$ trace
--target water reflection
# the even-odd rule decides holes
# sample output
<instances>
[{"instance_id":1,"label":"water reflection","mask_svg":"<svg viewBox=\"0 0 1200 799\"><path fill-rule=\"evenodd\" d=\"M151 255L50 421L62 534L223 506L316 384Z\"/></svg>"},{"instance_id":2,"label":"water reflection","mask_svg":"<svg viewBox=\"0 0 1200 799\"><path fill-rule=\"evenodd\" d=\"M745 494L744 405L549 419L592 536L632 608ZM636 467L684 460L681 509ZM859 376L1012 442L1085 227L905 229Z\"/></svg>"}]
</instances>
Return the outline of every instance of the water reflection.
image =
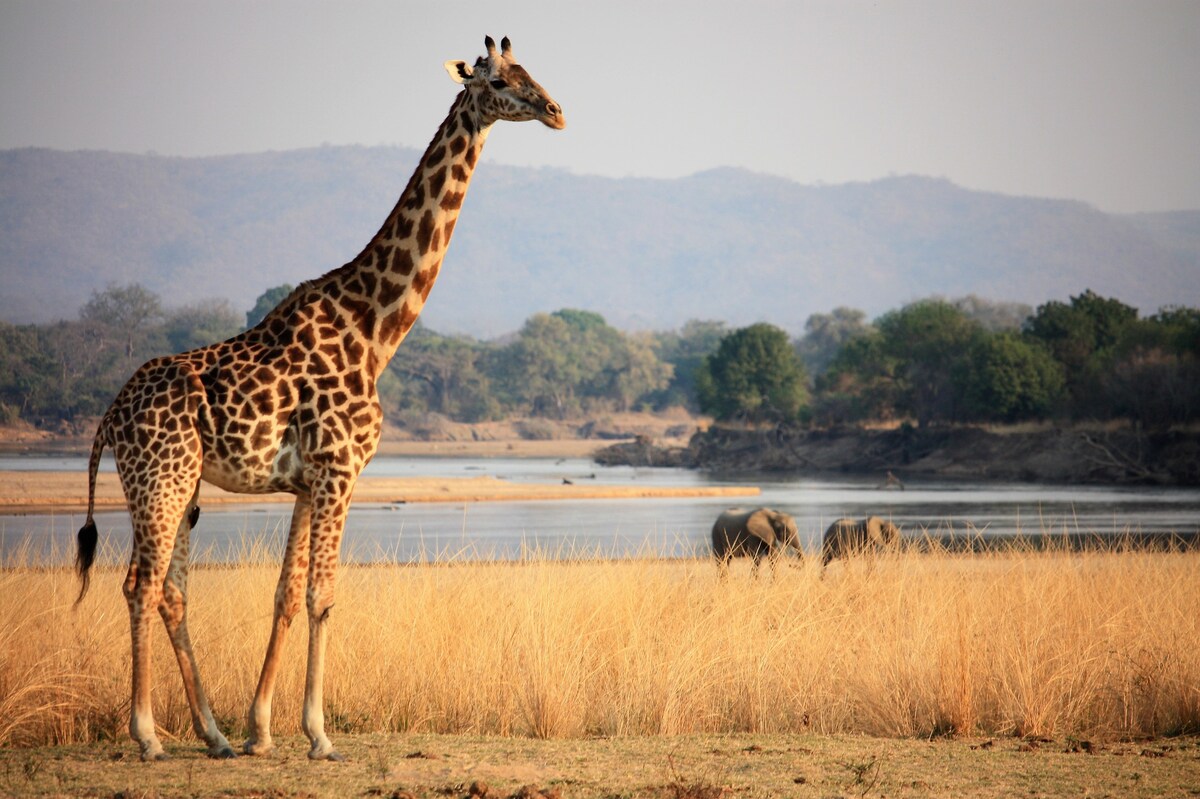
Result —
<instances>
[{"instance_id":1,"label":"water reflection","mask_svg":"<svg viewBox=\"0 0 1200 799\"><path fill-rule=\"evenodd\" d=\"M454 477L492 476L516 482L595 481L600 484L695 485L760 485L763 495L744 504L767 505L794 514L807 550L814 551L825 528L836 518L877 515L892 519L907 533L979 532L989 536L1041 533L1195 532L1200 524L1200 491L1193 489L1113 488L931 482L907 485L906 490L880 489L878 481L747 477L658 468L601 467L585 459L498 459L387 457L372 462L366 475L401 477L431 476ZM689 557L706 553L712 521L732 500L707 498L382 505L358 504L351 511L342 553L347 562L395 561L418 562L451 557L506 559L525 557L534 552L560 557L578 555ZM197 560L222 561L244 557L247 542L257 541L277 558L286 534L291 505L267 503L224 510L205 508L192 539ZM68 562L73 556L75 534L84 517L78 513L0 517L0 559L9 560L19 551ZM98 527L120 559L128 552L130 529L126 512L108 511L96 515ZM85 458L0 458L0 469L56 469L77 471L84 480ZM101 468L112 470L111 458Z\"/></svg>"}]
</instances>

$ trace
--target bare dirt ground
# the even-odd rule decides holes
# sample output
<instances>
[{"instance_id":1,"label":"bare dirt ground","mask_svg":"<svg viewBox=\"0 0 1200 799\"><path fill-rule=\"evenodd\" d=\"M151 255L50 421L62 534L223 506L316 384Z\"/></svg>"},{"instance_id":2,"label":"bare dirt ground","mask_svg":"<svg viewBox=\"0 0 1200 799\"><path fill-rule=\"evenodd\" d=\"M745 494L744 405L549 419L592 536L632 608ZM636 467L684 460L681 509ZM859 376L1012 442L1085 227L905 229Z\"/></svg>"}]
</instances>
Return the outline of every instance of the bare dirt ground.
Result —
<instances>
[{"instance_id":1,"label":"bare dirt ground","mask_svg":"<svg viewBox=\"0 0 1200 799\"><path fill-rule=\"evenodd\" d=\"M777 736L755 735L651 737L553 740L393 734L389 735L338 735L335 741L348 760L342 763L310 762L305 757L307 742L297 738L278 739L278 748L266 757L213 762L193 740L167 744L171 761L142 764L129 741L54 748L0 749L0 794L16 797L393 797L400 799L467 797L686 799L781 797L930 797L994 799L1001 797L1200 797L1200 738L1102 744L1076 740L970 739L911 740L844 736Z\"/></svg>"}]
</instances>

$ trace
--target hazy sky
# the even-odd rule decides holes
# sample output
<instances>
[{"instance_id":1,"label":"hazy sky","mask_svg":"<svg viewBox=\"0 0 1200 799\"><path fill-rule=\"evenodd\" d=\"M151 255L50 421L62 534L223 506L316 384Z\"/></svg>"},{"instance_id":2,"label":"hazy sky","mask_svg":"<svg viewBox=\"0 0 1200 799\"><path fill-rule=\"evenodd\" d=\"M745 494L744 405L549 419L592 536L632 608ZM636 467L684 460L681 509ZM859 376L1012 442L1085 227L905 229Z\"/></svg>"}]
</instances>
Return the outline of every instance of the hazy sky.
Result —
<instances>
[{"instance_id":1,"label":"hazy sky","mask_svg":"<svg viewBox=\"0 0 1200 799\"><path fill-rule=\"evenodd\" d=\"M350 2L0 0L0 149L29 146L193 156L301 148L325 143L426 145L458 89L441 69L443 60L481 55L484 34L512 37L515 55L564 107L569 127L558 133L534 124L497 126L484 157L502 163L561 167L584 175L675 177L718 166L740 166L809 183L840 183L911 173L942 177L969 188L1085 201L1109 212L1200 209L1200 2L1065 0L760 2L506 0L487 2Z\"/></svg>"}]
</instances>

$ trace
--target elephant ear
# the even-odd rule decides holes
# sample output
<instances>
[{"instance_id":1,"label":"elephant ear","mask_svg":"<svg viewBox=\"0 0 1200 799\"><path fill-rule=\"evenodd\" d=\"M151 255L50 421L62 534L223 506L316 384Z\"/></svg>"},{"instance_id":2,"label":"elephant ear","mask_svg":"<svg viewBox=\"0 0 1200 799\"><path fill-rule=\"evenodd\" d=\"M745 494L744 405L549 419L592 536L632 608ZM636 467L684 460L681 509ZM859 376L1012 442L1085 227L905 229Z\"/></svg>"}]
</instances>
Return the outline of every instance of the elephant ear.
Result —
<instances>
[{"instance_id":1,"label":"elephant ear","mask_svg":"<svg viewBox=\"0 0 1200 799\"><path fill-rule=\"evenodd\" d=\"M757 510L748 517L746 524L746 528L749 533L757 538L770 545L775 543L776 536L767 511L763 510Z\"/></svg>"}]
</instances>

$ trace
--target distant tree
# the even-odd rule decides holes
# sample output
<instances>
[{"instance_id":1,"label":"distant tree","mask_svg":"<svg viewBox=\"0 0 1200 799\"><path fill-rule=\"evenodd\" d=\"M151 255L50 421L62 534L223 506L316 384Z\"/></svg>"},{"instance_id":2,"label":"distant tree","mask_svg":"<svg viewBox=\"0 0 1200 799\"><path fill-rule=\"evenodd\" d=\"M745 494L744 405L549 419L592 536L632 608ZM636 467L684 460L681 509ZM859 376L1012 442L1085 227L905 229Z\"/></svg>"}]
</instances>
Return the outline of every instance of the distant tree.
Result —
<instances>
[{"instance_id":1,"label":"distant tree","mask_svg":"<svg viewBox=\"0 0 1200 799\"><path fill-rule=\"evenodd\" d=\"M166 316L164 327L167 341L172 352L182 352L225 340L237 334L241 329L241 320L228 301L223 299L210 299L169 312Z\"/></svg>"},{"instance_id":2,"label":"distant tree","mask_svg":"<svg viewBox=\"0 0 1200 799\"><path fill-rule=\"evenodd\" d=\"M608 361L594 385L596 397L605 397L614 403L619 411L630 411L639 399L660 391L669 384L674 370L672 365L662 362L655 353L651 337L647 334L621 335L610 342Z\"/></svg>"},{"instance_id":3,"label":"distant tree","mask_svg":"<svg viewBox=\"0 0 1200 799\"><path fill-rule=\"evenodd\" d=\"M652 397L655 407L683 406L693 410L698 410L696 386L696 374L705 357L716 350L721 340L729 332L723 321L689 320L679 330L653 334L653 346L658 359L672 368L672 376L667 386Z\"/></svg>"},{"instance_id":4,"label":"distant tree","mask_svg":"<svg viewBox=\"0 0 1200 799\"><path fill-rule=\"evenodd\" d=\"M671 374L670 368L659 361L645 338L630 338L607 324L601 314L566 308L550 314L536 314L527 320L515 341L498 351L492 361L495 381L511 404L524 406L533 414L564 418L589 406L604 406L627 409L643 396L666 386Z\"/></svg>"},{"instance_id":5,"label":"distant tree","mask_svg":"<svg viewBox=\"0 0 1200 799\"><path fill-rule=\"evenodd\" d=\"M901 360L886 347L881 334L875 329L863 335L850 339L837 353L827 368L816 380L816 397L814 401L814 420L823 425L839 425L871 420L888 421L899 417L902 404L900 382L897 377Z\"/></svg>"},{"instance_id":6,"label":"distant tree","mask_svg":"<svg viewBox=\"0 0 1200 799\"><path fill-rule=\"evenodd\" d=\"M443 336L429 331L419 324L412 331L387 369L407 385L401 401L406 407L432 411L458 421L471 423L497 418L501 412L499 401L492 395L490 380L478 366L488 350L486 346L467 337Z\"/></svg>"},{"instance_id":7,"label":"distant tree","mask_svg":"<svg viewBox=\"0 0 1200 799\"><path fill-rule=\"evenodd\" d=\"M743 418L754 422L796 420L808 403L807 378L802 361L791 346L786 333L773 325L761 323L731 332L721 342L716 352L706 357L697 377L700 407L703 411L723 420Z\"/></svg>"},{"instance_id":8,"label":"distant tree","mask_svg":"<svg viewBox=\"0 0 1200 799\"><path fill-rule=\"evenodd\" d=\"M866 335L871 329L866 320L866 316L863 311L842 306L837 308L828 314L811 314L805 324L805 335L797 342L796 349L811 376L818 377L828 368L841 348L852 339Z\"/></svg>"},{"instance_id":9,"label":"distant tree","mask_svg":"<svg viewBox=\"0 0 1200 799\"><path fill-rule=\"evenodd\" d=\"M885 314L876 322L881 338L883 353L895 359L898 385L898 410L916 417L921 426L937 421L954 421L960 416L956 403L959 397L959 387L964 369L969 368L965 361L971 345L984 331L961 311L943 300L919 301Z\"/></svg>"},{"instance_id":10,"label":"distant tree","mask_svg":"<svg viewBox=\"0 0 1200 799\"><path fill-rule=\"evenodd\" d=\"M1033 308L1025 303L994 301L971 294L952 301L952 305L978 324L986 331L995 333L1010 330L1019 330L1033 312Z\"/></svg>"},{"instance_id":11,"label":"distant tree","mask_svg":"<svg viewBox=\"0 0 1200 799\"><path fill-rule=\"evenodd\" d=\"M1055 358L1063 365L1072 412L1078 417L1102 418L1109 415L1103 398L1105 374L1111 367L1117 354L1116 346L1126 332L1137 320L1137 310L1114 299L1103 298L1088 290L1072 299L1069 304L1054 301L1041 305L1025 325L1024 332L1044 344Z\"/></svg>"},{"instance_id":12,"label":"distant tree","mask_svg":"<svg viewBox=\"0 0 1200 799\"><path fill-rule=\"evenodd\" d=\"M295 289L291 284L287 283L268 289L259 295L253 308L246 313L246 329L254 327L273 309Z\"/></svg>"},{"instance_id":13,"label":"distant tree","mask_svg":"<svg viewBox=\"0 0 1200 799\"><path fill-rule=\"evenodd\" d=\"M159 297L138 283L124 285L110 284L103 292L93 292L91 299L80 310L80 319L96 326L98 331L111 333L122 343L126 358L134 358L137 343L162 321L163 311Z\"/></svg>"},{"instance_id":14,"label":"distant tree","mask_svg":"<svg viewBox=\"0 0 1200 799\"><path fill-rule=\"evenodd\" d=\"M971 421L1013 422L1047 417L1059 406L1065 385L1062 366L1040 345L1012 331L977 337L966 358L971 368L964 374L962 418Z\"/></svg>"}]
</instances>

